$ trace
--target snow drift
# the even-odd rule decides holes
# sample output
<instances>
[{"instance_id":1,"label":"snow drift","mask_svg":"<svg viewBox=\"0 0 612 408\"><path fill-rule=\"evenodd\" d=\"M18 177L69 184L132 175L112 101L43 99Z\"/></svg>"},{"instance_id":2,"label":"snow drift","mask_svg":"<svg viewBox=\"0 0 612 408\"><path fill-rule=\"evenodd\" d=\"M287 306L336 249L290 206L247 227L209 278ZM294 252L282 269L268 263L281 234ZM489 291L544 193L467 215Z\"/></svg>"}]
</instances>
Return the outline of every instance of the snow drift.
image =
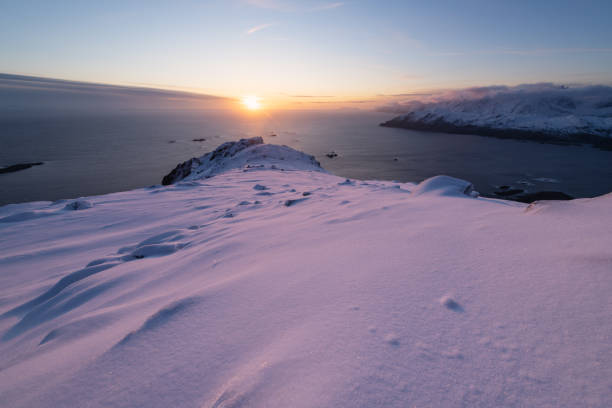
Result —
<instances>
[{"instance_id":1,"label":"snow drift","mask_svg":"<svg viewBox=\"0 0 612 408\"><path fill-rule=\"evenodd\" d=\"M0 407L110 406L185 407L495 407L504 406L607 407L612 397L612 302L611 195L574 201L526 204L476 197L469 182L440 176L419 184L348 180L326 173L306 154L251 139L224 146L222 155L189 167L190 173L173 184L69 201L37 202L0 207Z\"/></svg>"},{"instance_id":2,"label":"snow drift","mask_svg":"<svg viewBox=\"0 0 612 408\"><path fill-rule=\"evenodd\" d=\"M612 136L612 87L602 86L570 87L547 84L533 84L514 87L497 86L493 87L472 88L440 94L422 101L418 100L395 104L382 109L404 114L382 124L386 126L457 133L472 133L492 136L526 138L535 138L541 140L558 141L591 142L601 146L612 146L609 141Z\"/></svg>"}]
</instances>

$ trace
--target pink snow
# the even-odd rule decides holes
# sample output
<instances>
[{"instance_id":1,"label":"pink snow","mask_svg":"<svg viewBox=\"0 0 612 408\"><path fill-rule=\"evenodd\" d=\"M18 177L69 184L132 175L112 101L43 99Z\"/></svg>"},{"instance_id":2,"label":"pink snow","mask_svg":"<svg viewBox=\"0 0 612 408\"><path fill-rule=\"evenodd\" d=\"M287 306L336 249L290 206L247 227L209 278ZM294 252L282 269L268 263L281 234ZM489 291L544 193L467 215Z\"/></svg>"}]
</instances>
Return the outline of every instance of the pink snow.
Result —
<instances>
[{"instance_id":1,"label":"pink snow","mask_svg":"<svg viewBox=\"0 0 612 408\"><path fill-rule=\"evenodd\" d=\"M285 147L256 144L215 164L214 170L199 168L208 178L193 176L176 184L60 202L37 202L0 207L0 407L123 407L498 407L502 406L607 407L612 397L612 195L566 202L538 202L530 205L478 197L469 183L442 175L419 184L348 180L324 172L310 157Z\"/></svg>"}]
</instances>

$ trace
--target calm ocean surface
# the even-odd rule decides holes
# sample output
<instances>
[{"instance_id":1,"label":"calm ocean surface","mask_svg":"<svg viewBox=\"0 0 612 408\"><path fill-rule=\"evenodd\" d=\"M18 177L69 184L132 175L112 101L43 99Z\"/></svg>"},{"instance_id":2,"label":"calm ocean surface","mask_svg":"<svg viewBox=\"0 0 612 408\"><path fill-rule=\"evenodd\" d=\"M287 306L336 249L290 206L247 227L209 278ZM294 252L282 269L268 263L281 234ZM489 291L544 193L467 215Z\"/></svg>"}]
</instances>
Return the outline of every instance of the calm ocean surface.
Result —
<instances>
[{"instance_id":1,"label":"calm ocean surface","mask_svg":"<svg viewBox=\"0 0 612 408\"><path fill-rule=\"evenodd\" d=\"M160 183L163 176L181 162L211 150L223 142L245 137L262 136L269 143L284 144L316 156L324 168L340 176L361 179L380 179L417 182L434 175L445 174L472 181L481 193L490 194L500 185L510 185L530 191L552 190L564 192L576 197L589 197L612 192L612 153L587 147L564 146L464 135L457 135L384 128L377 125L393 115L374 112L293 112L264 113L257 117L248 117L221 112L155 112L64 116L32 115L0 118L0 166L29 162L44 161L44 165L13 173L0 174L0 204L39 200L53 200L128 190ZM329 160L324 153L335 150L340 156ZM205 142L193 142L197 138L206 138Z\"/></svg>"}]
</instances>

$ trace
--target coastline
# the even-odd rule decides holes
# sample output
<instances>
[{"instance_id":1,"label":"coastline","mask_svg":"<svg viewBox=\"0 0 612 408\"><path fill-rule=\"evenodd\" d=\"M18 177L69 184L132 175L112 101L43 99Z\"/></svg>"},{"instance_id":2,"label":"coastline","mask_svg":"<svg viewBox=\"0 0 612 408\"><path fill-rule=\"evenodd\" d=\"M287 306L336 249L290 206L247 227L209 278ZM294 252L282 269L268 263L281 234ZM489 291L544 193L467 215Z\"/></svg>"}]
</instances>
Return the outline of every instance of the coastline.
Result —
<instances>
[{"instance_id":1,"label":"coastline","mask_svg":"<svg viewBox=\"0 0 612 408\"><path fill-rule=\"evenodd\" d=\"M419 120L410 120L399 116L379 124L383 127L399 128L431 132L438 132L456 134L474 135L504 139L511 139L529 141L550 144L574 146L583 145L590 145L601 150L612 151L612 139L587 133L571 133L559 135L552 132L536 131L521 129L508 129L471 125L466 125L460 126L446 121L440 118L432 122L428 122Z\"/></svg>"}]
</instances>

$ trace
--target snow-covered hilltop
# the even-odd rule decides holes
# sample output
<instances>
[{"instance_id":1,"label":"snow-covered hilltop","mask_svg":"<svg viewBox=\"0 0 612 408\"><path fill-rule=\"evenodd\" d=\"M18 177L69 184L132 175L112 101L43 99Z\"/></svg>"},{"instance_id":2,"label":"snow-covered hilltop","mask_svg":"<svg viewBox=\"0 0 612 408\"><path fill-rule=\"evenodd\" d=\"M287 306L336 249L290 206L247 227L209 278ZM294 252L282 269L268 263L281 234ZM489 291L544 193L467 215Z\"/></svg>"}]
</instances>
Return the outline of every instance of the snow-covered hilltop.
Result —
<instances>
[{"instance_id":1,"label":"snow-covered hilltop","mask_svg":"<svg viewBox=\"0 0 612 408\"><path fill-rule=\"evenodd\" d=\"M323 171L319 163L314 156L308 155L285 146L264 144L262 136L242 140L224 143L212 151L198 158L192 158L180 164L162 179L162 185L169 185L181 180L193 180L211 177L215 175L233 169L251 169L268 167L272 169L289 170L306 170Z\"/></svg>"},{"instance_id":2,"label":"snow-covered hilltop","mask_svg":"<svg viewBox=\"0 0 612 408\"><path fill-rule=\"evenodd\" d=\"M225 145L176 172L173 184L74 200L0 206L0 407L413 407L499 407L504 406L607 407L612 399L612 276L612 197L526 204L478 197L471 183L440 175L419 184L348 180L327 173L309 156L286 147L262 144L257 138Z\"/></svg>"},{"instance_id":3,"label":"snow-covered hilltop","mask_svg":"<svg viewBox=\"0 0 612 408\"><path fill-rule=\"evenodd\" d=\"M532 138L544 141L559 142L583 142L592 143L600 147L612 148L612 88L603 86L594 86L574 88L544 84L511 87L499 87L477 88L449 93L428 101L414 101L404 104L395 105L389 109L403 114L381 124L385 126L456 133L479 134L487 136L521 138Z\"/></svg>"}]
</instances>

